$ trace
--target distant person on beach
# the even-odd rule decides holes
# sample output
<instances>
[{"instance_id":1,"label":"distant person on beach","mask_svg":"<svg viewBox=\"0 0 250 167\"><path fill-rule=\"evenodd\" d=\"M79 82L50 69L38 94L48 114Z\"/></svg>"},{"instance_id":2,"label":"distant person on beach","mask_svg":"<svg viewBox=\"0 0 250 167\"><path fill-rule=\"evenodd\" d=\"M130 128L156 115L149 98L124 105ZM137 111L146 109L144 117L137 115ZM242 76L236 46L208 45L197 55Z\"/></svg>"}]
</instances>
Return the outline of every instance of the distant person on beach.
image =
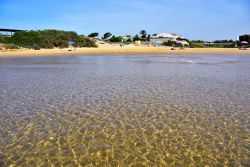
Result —
<instances>
[{"instance_id":1,"label":"distant person on beach","mask_svg":"<svg viewBox=\"0 0 250 167\"><path fill-rule=\"evenodd\" d=\"M120 43L120 44L121 49L124 45L123 43Z\"/></svg>"}]
</instances>

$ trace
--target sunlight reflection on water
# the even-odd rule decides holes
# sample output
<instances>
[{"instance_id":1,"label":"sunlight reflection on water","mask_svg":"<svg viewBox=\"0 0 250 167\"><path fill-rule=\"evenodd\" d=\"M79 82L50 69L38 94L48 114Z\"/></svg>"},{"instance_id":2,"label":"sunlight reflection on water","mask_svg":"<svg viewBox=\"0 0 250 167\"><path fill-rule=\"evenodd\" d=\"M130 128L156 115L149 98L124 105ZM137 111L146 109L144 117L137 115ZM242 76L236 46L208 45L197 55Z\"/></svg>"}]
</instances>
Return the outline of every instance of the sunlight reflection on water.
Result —
<instances>
[{"instance_id":1,"label":"sunlight reflection on water","mask_svg":"<svg viewBox=\"0 0 250 167\"><path fill-rule=\"evenodd\" d=\"M138 166L240 166L248 166L250 154L249 145L250 138L249 127L250 113L250 57L239 55L225 56L221 55L157 56L153 55L149 56L113 56L102 55L98 56L27 57L19 58L0 58L0 166L78 166Z\"/></svg>"}]
</instances>

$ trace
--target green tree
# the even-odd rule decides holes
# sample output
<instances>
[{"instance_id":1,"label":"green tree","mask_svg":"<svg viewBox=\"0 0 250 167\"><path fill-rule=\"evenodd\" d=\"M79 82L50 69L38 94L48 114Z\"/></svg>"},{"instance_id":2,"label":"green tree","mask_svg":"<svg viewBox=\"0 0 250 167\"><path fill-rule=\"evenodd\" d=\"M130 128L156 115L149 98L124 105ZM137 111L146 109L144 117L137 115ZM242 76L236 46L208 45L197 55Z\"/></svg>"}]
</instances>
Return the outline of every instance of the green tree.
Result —
<instances>
[{"instance_id":1,"label":"green tree","mask_svg":"<svg viewBox=\"0 0 250 167\"><path fill-rule=\"evenodd\" d=\"M102 38L104 40L105 40L111 37L113 35L109 32L108 32L104 34Z\"/></svg>"},{"instance_id":2,"label":"green tree","mask_svg":"<svg viewBox=\"0 0 250 167\"><path fill-rule=\"evenodd\" d=\"M151 37L150 33L149 35L148 33L146 40L149 41L150 41Z\"/></svg>"},{"instance_id":3,"label":"green tree","mask_svg":"<svg viewBox=\"0 0 250 167\"><path fill-rule=\"evenodd\" d=\"M100 35L98 34L100 33L95 32L90 34L89 33L88 37L94 38Z\"/></svg>"},{"instance_id":4,"label":"green tree","mask_svg":"<svg viewBox=\"0 0 250 167\"><path fill-rule=\"evenodd\" d=\"M141 30L140 33L142 39L146 39L147 35L147 34L146 30Z\"/></svg>"},{"instance_id":5,"label":"green tree","mask_svg":"<svg viewBox=\"0 0 250 167\"><path fill-rule=\"evenodd\" d=\"M128 39L124 42L128 42L132 43L133 42L131 38Z\"/></svg>"},{"instance_id":6,"label":"green tree","mask_svg":"<svg viewBox=\"0 0 250 167\"><path fill-rule=\"evenodd\" d=\"M140 38L139 35L136 34L133 39L133 41L137 41L142 39Z\"/></svg>"},{"instance_id":7,"label":"green tree","mask_svg":"<svg viewBox=\"0 0 250 167\"><path fill-rule=\"evenodd\" d=\"M116 37L117 36L112 36L109 41L112 42L122 42L123 41L123 37L120 36Z\"/></svg>"}]
</instances>

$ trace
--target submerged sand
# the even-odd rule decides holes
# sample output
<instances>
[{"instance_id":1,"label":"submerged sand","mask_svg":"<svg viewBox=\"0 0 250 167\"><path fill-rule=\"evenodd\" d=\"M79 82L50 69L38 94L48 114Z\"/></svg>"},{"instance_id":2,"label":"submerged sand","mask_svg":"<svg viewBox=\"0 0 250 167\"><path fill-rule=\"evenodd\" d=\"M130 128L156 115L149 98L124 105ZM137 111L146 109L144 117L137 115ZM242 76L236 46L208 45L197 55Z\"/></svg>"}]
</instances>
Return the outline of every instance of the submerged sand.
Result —
<instances>
[{"instance_id":1,"label":"submerged sand","mask_svg":"<svg viewBox=\"0 0 250 167\"><path fill-rule=\"evenodd\" d=\"M187 56L169 55L164 56L158 55L125 56L121 55L110 56L100 55L93 56L23 57L4 59L0 63L0 166L25 167L35 166L68 167L172 167L242 167L249 166L250 148L249 150L250 132L249 122L250 118L250 105L249 101L250 89L250 56L238 55L202 55Z\"/></svg>"},{"instance_id":2,"label":"submerged sand","mask_svg":"<svg viewBox=\"0 0 250 167\"><path fill-rule=\"evenodd\" d=\"M77 48L74 50L69 51L69 48L61 49L57 48L53 49L45 49L37 50L29 49L7 50L0 50L0 57L7 56L36 56L57 55L67 55L88 54L250 54L250 50L240 50L236 48L187 48L183 49L175 48L176 49L172 51L170 47L164 47L142 46L138 46L130 45L122 47L118 45L101 45L97 48Z\"/></svg>"}]
</instances>

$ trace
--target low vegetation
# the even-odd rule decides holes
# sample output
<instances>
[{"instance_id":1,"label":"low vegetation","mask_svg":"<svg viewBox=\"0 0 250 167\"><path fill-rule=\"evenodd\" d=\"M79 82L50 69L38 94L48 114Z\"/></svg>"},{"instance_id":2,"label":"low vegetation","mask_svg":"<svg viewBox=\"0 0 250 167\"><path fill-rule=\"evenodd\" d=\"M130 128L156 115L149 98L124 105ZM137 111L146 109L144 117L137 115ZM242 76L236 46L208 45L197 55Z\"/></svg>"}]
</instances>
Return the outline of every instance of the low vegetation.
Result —
<instances>
[{"instance_id":1,"label":"low vegetation","mask_svg":"<svg viewBox=\"0 0 250 167\"><path fill-rule=\"evenodd\" d=\"M44 30L42 31L24 31L16 32L13 36L9 37L5 36L0 36L0 42L6 44L14 44L21 47L28 48L34 48L34 46L41 48L52 48L56 47L63 48L68 47L68 43L69 41L73 41L75 42L75 46L82 47L97 47L97 46L94 41L86 37L78 35L77 33L70 31L49 30Z\"/></svg>"},{"instance_id":2,"label":"low vegetation","mask_svg":"<svg viewBox=\"0 0 250 167\"><path fill-rule=\"evenodd\" d=\"M116 37L117 36L113 36L108 40L111 42L122 42L123 41L123 37L120 36Z\"/></svg>"},{"instance_id":3,"label":"low vegetation","mask_svg":"<svg viewBox=\"0 0 250 167\"><path fill-rule=\"evenodd\" d=\"M0 48L0 49L5 48L3 49L12 50L20 48L16 45L14 44L3 44Z\"/></svg>"},{"instance_id":4,"label":"low vegetation","mask_svg":"<svg viewBox=\"0 0 250 167\"><path fill-rule=\"evenodd\" d=\"M177 46L177 43L174 41L168 41L166 42L165 42L161 45L166 46Z\"/></svg>"},{"instance_id":5,"label":"low vegetation","mask_svg":"<svg viewBox=\"0 0 250 167\"><path fill-rule=\"evenodd\" d=\"M235 48L235 44L233 43L214 43L212 44L206 44L205 46L209 48Z\"/></svg>"},{"instance_id":6,"label":"low vegetation","mask_svg":"<svg viewBox=\"0 0 250 167\"><path fill-rule=\"evenodd\" d=\"M205 48L203 47L210 48L235 48L236 45L239 45L239 42L231 40L216 40L212 42L207 42L200 40L194 40L190 42L190 47L193 48Z\"/></svg>"},{"instance_id":7,"label":"low vegetation","mask_svg":"<svg viewBox=\"0 0 250 167\"><path fill-rule=\"evenodd\" d=\"M138 41L149 42L151 38L151 34L148 34L146 30L141 30L140 33L133 36L128 35L124 37L118 36L113 35L109 32L104 33L101 39L98 39L99 34L98 32L94 32L88 35L88 37L79 35L75 32L71 31L49 30L45 30L41 31L23 31L17 32L12 36L4 36L0 34L0 44L8 44L0 47L2 48L11 49L15 49L19 47L30 48L37 50L41 48L52 48L56 47L61 48L65 48L69 46L68 42L71 41L75 42L74 46L79 47L97 47L95 42L97 41L102 39L104 41L114 43L122 43L120 42L128 43L132 43ZM194 40L190 41L186 39L183 39L189 43L190 48L234 48L237 46L241 46L241 43L239 41L227 40L217 40L212 42L208 42L200 40ZM169 41L162 44L164 46L169 46L176 47L181 45L173 41ZM246 36L241 36L241 40L249 41L250 36L244 35Z\"/></svg>"},{"instance_id":8,"label":"low vegetation","mask_svg":"<svg viewBox=\"0 0 250 167\"><path fill-rule=\"evenodd\" d=\"M190 44L190 48L205 48L205 45L203 43L191 41Z\"/></svg>"}]
</instances>

